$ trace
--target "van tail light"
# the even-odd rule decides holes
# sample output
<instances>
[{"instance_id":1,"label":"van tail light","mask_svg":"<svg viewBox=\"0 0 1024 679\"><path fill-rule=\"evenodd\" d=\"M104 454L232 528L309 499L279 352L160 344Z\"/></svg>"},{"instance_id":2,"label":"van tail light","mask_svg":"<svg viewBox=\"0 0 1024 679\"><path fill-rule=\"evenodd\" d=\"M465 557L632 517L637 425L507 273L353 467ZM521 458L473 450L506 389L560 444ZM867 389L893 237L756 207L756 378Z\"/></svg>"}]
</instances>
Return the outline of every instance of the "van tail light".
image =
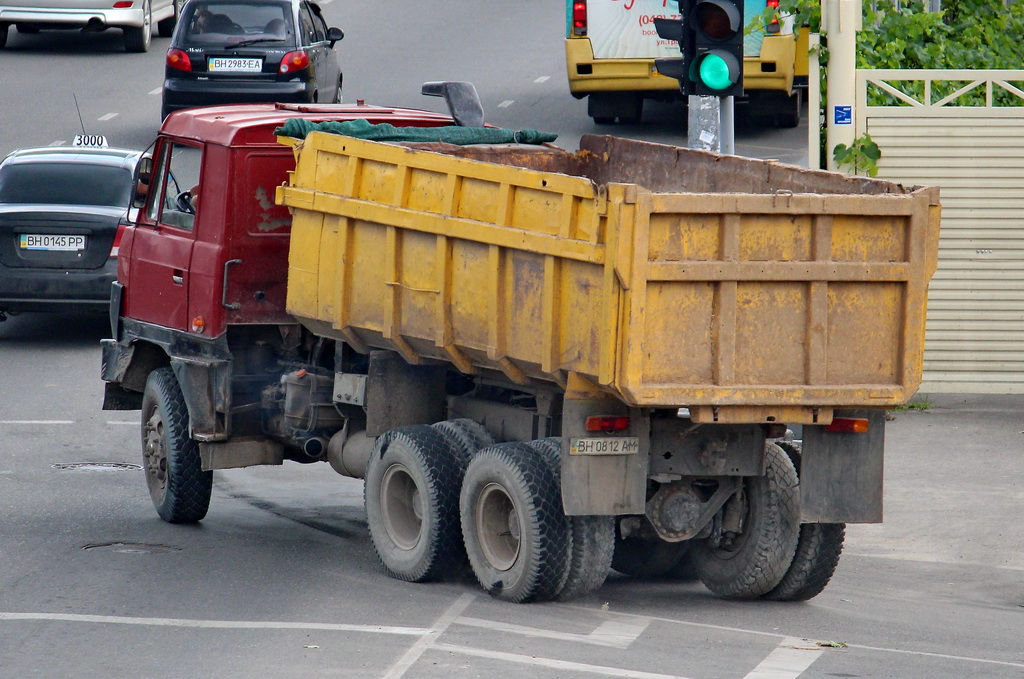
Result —
<instances>
[{"instance_id":1,"label":"van tail light","mask_svg":"<svg viewBox=\"0 0 1024 679\"><path fill-rule=\"evenodd\" d=\"M586 431L597 432L609 432L622 431L628 429L630 425L630 418L625 416L595 416L586 418L585 427Z\"/></svg>"},{"instance_id":2,"label":"van tail light","mask_svg":"<svg viewBox=\"0 0 1024 679\"><path fill-rule=\"evenodd\" d=\"M573 36L583 36L587 35L587 5L585 0L576 0L572 5L572 22L571 31Z\"/></svg>"},{"instance_id":3,"label":"van tail light","mask_svg":"<svg viewBox=\"0 0 1024 679\"><path fill-rule=\"evenodd\" d=\"M869 428L869 423L868 419L862 418L834 418L831 424L827 425L825 428L827 432L848 433L866 433Z\"/></svg>"},{"instance_id":4,"label":"van tail light","mask_svg":"<svg viewBox=\"0 0 1024 679\"><path fill-rule=\"evenodd\" d=\"M777 14L766 28L766 33L779 33L781 29ZM767 0L766 5L769 9L777 10L779 6L779 0Z\"/></svg>"},{"instance_id":5,"label":"van tail light","mask_svg":"<svg viewBox=\"0 0 1024 679\"><path fill-rule=\"evenodd\" d=\"M192 72L192 66L188 54L181 50L172 48L168 50L166 60L166 65L174 69L186 72Z\"/></svg>"},{"instance_id":6,"label":"van tail light","mask_svg":"<svg viewBox=\"0 0 1024 679\"><path fill-rule=\"evenodd\" d=\"M130 8L134 4L132 0L119 0L113 4L113 8L118 9Z\"/></svg>"},{"instance_id":7,"label":"van tail light","mask_svg":"<svg viewBox=\"0 0 1024 679\"><path fill-rule=\"evenodd\" d=\"M284 74L300 71L308 67L310 62L309 57L306 51L301 50L287 53L280 62L279 73Z\"/></svg>"}]
</instances>

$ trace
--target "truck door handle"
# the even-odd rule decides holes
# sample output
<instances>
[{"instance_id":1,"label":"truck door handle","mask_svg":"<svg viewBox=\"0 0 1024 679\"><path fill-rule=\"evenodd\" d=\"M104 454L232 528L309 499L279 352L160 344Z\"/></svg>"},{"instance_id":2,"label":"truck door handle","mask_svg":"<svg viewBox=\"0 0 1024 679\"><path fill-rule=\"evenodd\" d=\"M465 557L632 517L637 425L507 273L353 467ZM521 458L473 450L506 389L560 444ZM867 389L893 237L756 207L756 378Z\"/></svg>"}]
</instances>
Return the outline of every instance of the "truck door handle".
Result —
<instances>
[{"instance_id":1,"label":"truck door handle","mask_svg":"<svg viewBox=\"0 0 1024 679\"><path fill-rule=\"evenodd\" d=\"M223 275L222 298L221 303L225 308L235 310L241 308L241 303L230 303L227 301L228 279L230 266L234 264L241 264L243 260L241 259L233 259L225 262Z\"/></svg>"},{"instance_id":2,"label":"truck door handle","mask_svg":"<svg viewBox=\"0 0 1024 679\"><path fill-rule=\"evenodd\" d=\"M174 270L171 277L172 281L175 285L183 285L184 281L183 272L182 270Z\"/></svg>"}]
</instances>

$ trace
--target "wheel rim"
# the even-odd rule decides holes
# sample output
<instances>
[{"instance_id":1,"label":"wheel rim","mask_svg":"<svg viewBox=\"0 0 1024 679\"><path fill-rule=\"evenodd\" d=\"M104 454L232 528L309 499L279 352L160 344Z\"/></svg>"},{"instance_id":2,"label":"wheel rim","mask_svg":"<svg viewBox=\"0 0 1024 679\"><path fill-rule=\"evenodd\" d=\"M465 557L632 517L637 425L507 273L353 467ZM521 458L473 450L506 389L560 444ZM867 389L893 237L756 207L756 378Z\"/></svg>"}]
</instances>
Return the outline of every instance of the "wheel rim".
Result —
<instances>
[{"instance_id":1,"label":"wheel rim","mask_svg":"<svg viewBox=\"0 0 1024 679\"><path fill-rule=\"evenodd\" d=\"M143 8L144 12L143 35L143 43L148 47L151 41L151 37L152 25L151 27L152 20L150 8L150 4L146 2Z\"/></svg>"},{"instance_id":2,"label":"wheel rim","mask_svg":"<svg viewBox=\"0 0 1024 679\"><path fill-rule=\"evenodd\" d=\"M167 490L167 459L165 427L159 409L155 409L146 421L143 433L144 463L147 483L152 496L158 504L162 502Z\"/></svg>"},{"instance_id":3,"label":"wheel rim","mask_svg":"<svg viewBox=\"0 0 1024 679\"><path fill-rule=\"evenodd\" d=\"M423 516L422 495L416 482L405 466L396 464L388 468L381 481L381 506L383 523L390 538L397 547L404 550L412 550L419 543L423 528Z\"/></svg>"},{"instance_id":4,"label":"wheel rim","mask_svg":"<svg viewBox=\"0 0 1024 679\"><path fill-rule=\"evenodd\" d=\"M519 555L521 543L521 529L517 511L511 497L500 485L491 483L482 490L475 515L475 524L480 543L482 553L492 567L500 571L506 571L512 568Z\"/></svg>"}]
</instances>

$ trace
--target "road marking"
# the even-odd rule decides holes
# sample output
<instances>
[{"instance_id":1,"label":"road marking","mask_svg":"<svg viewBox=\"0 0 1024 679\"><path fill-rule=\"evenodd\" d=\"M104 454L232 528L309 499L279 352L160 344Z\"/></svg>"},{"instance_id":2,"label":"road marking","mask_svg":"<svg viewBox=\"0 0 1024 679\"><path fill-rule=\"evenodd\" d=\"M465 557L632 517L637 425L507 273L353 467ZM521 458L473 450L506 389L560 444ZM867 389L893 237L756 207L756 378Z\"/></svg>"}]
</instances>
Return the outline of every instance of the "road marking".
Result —
<instances>
[{"instance_id":1,"label":"road marking","mask_svg":"<svg viewBox=\"0 0 1024 679\"><path fill-rule=\"evenodd\" d=\"M554 639L624 649L628 648L647 628L651 621L642 619L634 621L615 621L609 620L602 623L590 634L578 634L553 631L488 620L460 616L455 622L456 624L527 636Z\"/></svg>"},{"instance_id":2,"label":"road marking","mask_svg":"<svg viewBox=\"0 0 1024 679\"><path fill-rule=\"evenodd\" d=\"M511 106L514 102L514 100L505 100L497 105L497 108L506 108Z\"/></svg>"},{"instance_id":3,"label":"road marking","mask_svg":"<svg viewBox=\"0 0 1024 679\"><path fill-rule=\"evenodd\" d=\"M824 653L823 649L812 642L790 637L785 639L756 667L743 679L796 679L806 670Z\"/></svg>"},{"instance_id":4,"label":"road marking","mask_svg":"<svg viewBox=\"0 0 1024 679\"><path fill-rule=\"evenodd\" d=\"M396 627L373 625L338 624L330 623L238 621L158 618L142 618L118 616L0 612L0 621L11 621L24 620L114 624L191 628L226 629L293 629L350 632L361 632L413 636L423 636L431 633L432 629L405 627Z\"/></svg>"},{"instance_id":5,"label":"road marking","mask_svg":"<svg viewBox=\"0 0 1024 679\"><path fill-rule=\"evenodd\" d=\"M66 143L65 140L57 140L52 142L47 146L53 147L62 146Z\"/></svg>"},{"instance_id":6,"label":"road marking","mask_svg":"<svg viewBox=\"0 0 1024 679\"><path fill-rule=\"evenodd\" d=\"M442 615L427 634L421 637L389 670L382 679L397 679L403 676L408 669L431 647L436 647L436 641L473 601L475 596L471 594L462 594Z\"/></svg>"},{"instance_id":7,"label":"road marking","mask_svg":"<svg viewBox=\"0 0 1024 679\"><path fill-rule=\"evenodd\" d=\"M151 95L157 95L161 93L162 91L162 87L157 87L149 92L148 94Z\"/></svg>"},{"instance_id":8,"label":"road marking","mask_svg":"<svg viewBox=\"0 0 1024 679\"><path fill-rule=\"evenodd\" d=\"M116 112L110 112L98 118L98 121L107 121L112 119L120 115Z\"/></svg>"},{"instance_id":9,"label":"road marking","mask_svg":"<svg viewBox=\"0 0 1024 679\"><path fill-rule=\"evenodd\" d=\"M1018 668L1024 668L1024 663L1013 662L954 655L929 652L887 648L852 644L848 644L846 648L853 649L859 649L872 651L929 657L969 662L988 664Z\"/></svg>"},{"instance_id":10,"label":"road marking","mask_svg":"<svg viewBox=\"0 0 1024 679\"><path fill-rule=\"evenodd\" d=\"M507 653L448 644L438 644L432 647L436 650L516 663L570 671L585 672L629 679L687 679L676 675L668 675L603 666L518 654Z\"/></svg>"},{"instance_id":11,"label":"road marking","mask_svg":"<svg viewBox=\"0 0 1024 679\"><path fill-rule=\"evenodd\" d=\"M55 424L66 425L74 424L74 421L60 420L8 420L4 421L0 421L0 424L25 425L51 425Z\"/></svg>"},{"instance_id":12,"label":"road marking","mask_svg":"<svg viewBox=\"0 0 1024 679\"><path fill-rule=\"evenodd\" d=\"M535 83L543 83L550 79L550 76L542 76L534 80Z\"/></svg>"},{"instance_id":13,"label":"road marking","mask_svg":"<svg viewBox=\"0 0 1024 679\"><path fill-rule=\"evenodd\" d=\"M107 421L106 424L111 425L123 425L134 426L140 423L136 421Z\"/></svg>"}]
</instances>

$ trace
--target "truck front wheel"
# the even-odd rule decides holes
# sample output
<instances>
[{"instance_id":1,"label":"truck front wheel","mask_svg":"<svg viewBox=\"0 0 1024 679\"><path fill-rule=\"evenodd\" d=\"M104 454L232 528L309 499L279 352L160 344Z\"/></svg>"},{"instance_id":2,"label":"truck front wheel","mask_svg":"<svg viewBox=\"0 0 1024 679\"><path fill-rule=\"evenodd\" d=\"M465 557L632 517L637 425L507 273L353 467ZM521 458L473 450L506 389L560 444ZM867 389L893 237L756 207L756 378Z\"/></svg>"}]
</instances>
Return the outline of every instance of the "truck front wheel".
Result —
<instances>
[{"instance_id":1,"label":"truck front wheel","mask_svg":"<svg viewBox=\"0 0 1024 679\"><path fill-rule=\"evenodd\" d=\"M750 599L759 597L773 590L782 580L793 560L800 532L799 493L797 472L789 457L776 445L766 444L766 472L765 476L744 478L743 491L728 501L739 505L725 507L724 511L739 511L742 529L736 534L722 535L716 545L710 539L697 541L691 549L694 567L702 582L717 596L733 599Z\"/></svg>"},{"instance_id":2,"label":"truck front wheel","mask_svg":"<svg viewBox=\"0 0 1024 679\"><path fill-rule=\"evenodd\" d=\"M180 386L171 368L163 367L150 373L145 388L142 405L142 440L146 478L152 500L159 516L169 523L190 523L199 521L207 515L212 493L212 472L202 470L198 444L189 437L188 412Z\"/></svg>"},{"instance_id":3,"label":"truck front wheel","mask_svg":"<svg viewBox=\"0 0 1024 679\"><path fill-rule=\"evenodd\" d=\"M441 432L425 424L391 430L378 439L368 463L365 480L365 504L371 540L382 564L393 578L413 582L420 582L437 579L455 569L464 561L459 519L459 487L464 468L460 463L460 454Z\"/></svg>"},{"instance_id":4,"label":"truck front wheel","mask_svg":"<svg viewBox=\"0 0 1024 679\"><path fill-rule=\"evenodd\" d=\"M480 450L467 469L461 492L460 503L463 533L469 561L480 584L495 598L515 603L549 600L559 594L565 584L569 559L569 520L563 513L558 483L546 460L526 443L503 443Z\"/></svg>"}]
</instances>

